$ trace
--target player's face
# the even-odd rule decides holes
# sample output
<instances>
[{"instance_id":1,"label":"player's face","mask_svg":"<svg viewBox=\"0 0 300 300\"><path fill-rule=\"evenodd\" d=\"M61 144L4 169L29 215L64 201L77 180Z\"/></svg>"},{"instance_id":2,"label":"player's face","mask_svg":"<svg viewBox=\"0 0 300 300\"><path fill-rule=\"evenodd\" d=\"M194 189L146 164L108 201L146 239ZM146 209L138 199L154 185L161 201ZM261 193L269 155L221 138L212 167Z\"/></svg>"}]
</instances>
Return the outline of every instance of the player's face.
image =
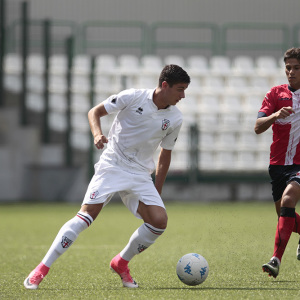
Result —
<instances>
[{"instance_id":1,"label":"player's face","mask_svg":"<svg viewBox=\"0 0 300 300\"><path fill-rule=\"evenodd\" d=\"M285 65L285 72L290 86L294 89L300 89L300 62L295 58L289 58L291 59L287 59Z\"/></svg>"},{"instance_id":2,"label":"player's face","mask_svg":"<svg viewBox=\"0 0 300 300\"><path fill-rule=\"evenodd\" d=\"M182 83L174 84L171 88L165 81L165 95L168 103L166 104L171 105L175 105L183 98L185 98L185 91L188 86L188 84L186 83Z\"/></svg>"}]
</instances>

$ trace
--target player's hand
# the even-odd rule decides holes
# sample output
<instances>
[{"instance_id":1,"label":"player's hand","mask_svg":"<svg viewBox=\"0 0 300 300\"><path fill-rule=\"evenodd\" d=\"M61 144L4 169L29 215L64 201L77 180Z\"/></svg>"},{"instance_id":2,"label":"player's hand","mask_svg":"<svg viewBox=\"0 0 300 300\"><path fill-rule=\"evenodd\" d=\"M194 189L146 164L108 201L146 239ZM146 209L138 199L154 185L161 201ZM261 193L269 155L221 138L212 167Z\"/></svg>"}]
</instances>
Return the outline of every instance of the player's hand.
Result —
<instances>
[{"instance_id":1,"label":"player's hand","mask_svg":"<svg viewBox=\"0 0 300 300\"><path fill-rule=\"evenodd\" d=\"M289 107L284 107L280 109L280 110L276 112L276 119L284 119L288 117L293 113L295 113L295 112L292 107L288 106Z\"/></svg>"},{"instance_id":2,"label":"player's hand","mask_svg":"<svg viewBox=\"0 0 300 300\"><path fill-rule=\"evenodd\" d=\"M97 149L102 149L104 148L104 144L108 142L107 138L103 135L98 135L94 137L94 143Z\"/></svg>"}]
</instances>

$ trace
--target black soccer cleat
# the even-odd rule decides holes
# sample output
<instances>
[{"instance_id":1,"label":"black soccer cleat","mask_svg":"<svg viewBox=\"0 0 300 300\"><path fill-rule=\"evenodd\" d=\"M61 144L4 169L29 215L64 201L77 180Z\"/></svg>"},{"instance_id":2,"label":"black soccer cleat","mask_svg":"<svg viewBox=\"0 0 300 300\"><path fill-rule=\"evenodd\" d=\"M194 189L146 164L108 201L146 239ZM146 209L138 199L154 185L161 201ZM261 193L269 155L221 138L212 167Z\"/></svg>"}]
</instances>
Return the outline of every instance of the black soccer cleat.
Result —
<instances>
[{"instance_id":1,"label":"black soccer cleat","mask_svg":"<svg viewBox=\"0 0 300 300\"><path fill-rule=\"evenodd\" d=\"M263 271L266 272L271 276L275 278L278 276L279 272L279 268L280 264L276 258L272 258L270 261L262 266Z\"/></svg>"},{"instance_id":2,"label":"black soccer cleat","mask_svg":"<svg viewBox=\"0 0 300 300\"><path fill-rule=\"evenodd\" d=\"M299 239L299 244L298 244L296 252L297 260L300 260L300 241Z\"/></svg>"}]
</instances>

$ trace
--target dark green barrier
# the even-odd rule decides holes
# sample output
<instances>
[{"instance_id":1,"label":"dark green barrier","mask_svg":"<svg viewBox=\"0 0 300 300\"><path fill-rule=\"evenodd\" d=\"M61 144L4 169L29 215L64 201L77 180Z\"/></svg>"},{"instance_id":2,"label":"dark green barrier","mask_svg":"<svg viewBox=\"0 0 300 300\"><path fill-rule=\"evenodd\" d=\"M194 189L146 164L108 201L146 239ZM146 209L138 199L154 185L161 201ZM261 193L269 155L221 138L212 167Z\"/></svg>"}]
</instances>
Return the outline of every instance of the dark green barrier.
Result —
<instances>
[{"instance_id":1,"label":"dark green barrier","mask_svg":"<svg viewBox=\"0 0 300 300\"><path fill-rule=\"evenodd\" d=\"M81 41L81 52L86 53L88 49L93 48L101 49L118 48L124 49L125 48L136 48L140 50L141 55L147 53L146 45L147 37L148 36L146 23L135 21L89 21L82 24ZM90 31L95 28L99 30L106 29L115 29L116 33L122 30L130 29L130 32L126 35L126 39L123 41L119 39L114 38L112 34L109 34L109 39L99 38L90 39L91 34ZM138 29L139 33L137 36L134 29Z\"/></svg>"},{"instance_id":2,"label":"dark green barrier","mask_svg":"<svg viewBox=\"0 0 300 300\"><path fill-rule=\"evenodd\" d=\"M289 48L290 34L290 30L288 26L284 24L278 23L249 23L237 22L235 23L227 23L222 26L221 39L221 51L224 55L228 54L228 50L279 50L283 53ZM251 33L252 32L260 33L264 32L269 34L274 33L280 33L280 40L269 41L266 39L259 39L257 35L255 35L255 40L250 39ZM233 36L234 40L235 41L231 41L229 35Z\"/></svg>"},{"instance_id":3,"label":"dark green barrier","mask_svg":"<svg viewBox=\"0 0 300 300\"><path fill-rule=\"evenodd\" d=\"M149 52L153 54L157 53L158 49L164 48L165 49L200 49L209 49L212 55L219 53L219 27L215 24L203 22L158 22L153 24L150 28ZM191 41L183 39L182 41L178 41L178 34L174 34L174 39L167 41L159 39L159 33L163 30L168 30L169 35L179 30L186 31L195 30L199 32L199 33L208 31L209 39L206 41L195 38L197 39Z\"/></svg>"}]
</instances>

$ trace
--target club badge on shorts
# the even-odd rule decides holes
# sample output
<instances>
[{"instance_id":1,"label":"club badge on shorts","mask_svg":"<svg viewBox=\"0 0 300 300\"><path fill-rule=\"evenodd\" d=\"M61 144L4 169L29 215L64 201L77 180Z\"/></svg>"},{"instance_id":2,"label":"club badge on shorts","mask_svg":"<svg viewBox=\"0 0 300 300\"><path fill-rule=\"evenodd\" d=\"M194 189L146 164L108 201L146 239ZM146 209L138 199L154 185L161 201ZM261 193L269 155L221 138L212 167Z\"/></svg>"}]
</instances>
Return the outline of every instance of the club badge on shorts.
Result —
<instances>
[{"instance_id":1,"label":"club badge on shorts","mask_svg":"<svg viewBox=\"0 0 300 300\"><path fill-rule=\"evenodd\" d=\"M95 191L90 194L90 199L95 199L99 193L98 191Z\"/></svg>"},{"instance_id":2,"label":"club badge on shorts","mask_svg":"<svg viewBox=\"0 0 300 300\"><path fill-rule=\"evenodd\" d=\"M162 130L167 130L165 129L169 128L170 124L170 121L166 119L163 119L162 122L162 128L161 126Z\"/></svg>"}]
</instances>

